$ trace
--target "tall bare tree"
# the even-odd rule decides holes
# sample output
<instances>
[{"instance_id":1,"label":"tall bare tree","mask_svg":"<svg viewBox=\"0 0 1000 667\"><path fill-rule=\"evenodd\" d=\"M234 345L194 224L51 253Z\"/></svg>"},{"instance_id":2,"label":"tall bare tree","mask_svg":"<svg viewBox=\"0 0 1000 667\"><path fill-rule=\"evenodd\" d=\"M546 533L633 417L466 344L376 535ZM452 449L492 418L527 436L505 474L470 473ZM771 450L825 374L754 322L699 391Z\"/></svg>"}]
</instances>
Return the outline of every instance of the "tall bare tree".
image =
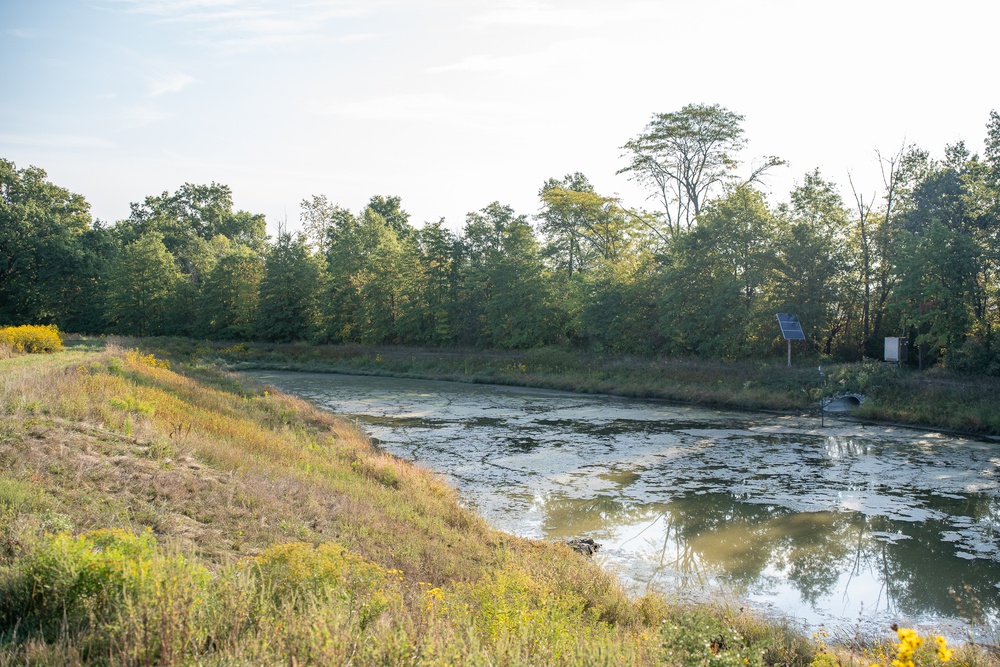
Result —
<instances>
[{"instance_id":1,"label":"tall bare tree","mask_svg":"<svg viewBox=\"0 0 1000 667\"><path fill-rule=\"evenodd\" d=\"M622 146L629 164L617 173L628 173L633 180L653 191L652 195L663 207L666 235L673 235L689 229L694 225L704 205L714 192L728 185L737 185L740 181L735 172L739 165L736 156L746 144L741 124L745 117L718 105L690 104L675 112L654 114L643 133ZM749 185L755 181L770 167L783 162L770 156L742 184Z\"/></svg>"}]
</instances>

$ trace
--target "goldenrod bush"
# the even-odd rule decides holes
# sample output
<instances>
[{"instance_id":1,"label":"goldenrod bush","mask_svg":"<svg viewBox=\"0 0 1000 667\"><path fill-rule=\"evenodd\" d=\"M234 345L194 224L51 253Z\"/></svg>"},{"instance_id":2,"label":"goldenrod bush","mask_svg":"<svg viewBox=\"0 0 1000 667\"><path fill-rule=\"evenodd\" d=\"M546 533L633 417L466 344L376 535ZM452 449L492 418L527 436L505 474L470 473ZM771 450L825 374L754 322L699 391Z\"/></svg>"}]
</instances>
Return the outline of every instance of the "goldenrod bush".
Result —
<instances>
[{"instance_id":1,"label":"goldenrod bush","mask_svg":"<svg viewBox=\"0 0 1000 667\"><path fill-rule=\"evenodd\" d=\"M52 353L63 349L62 336L55 325L24 325L22 326L0 328L0 347L8 347L18 353Z\"/></svg>"},{"instance_id":2,"label":"goldenrod bush","mask_svg":"<svg viewBox=\"0 0 1000 667\"><path fill-rule=\"evenodd\" d=\"M13 562L11 567L0 569L0 626L7 628L19 626L30 635L36 632L48 642L68 632L76 635L85 654L117 654L128 664L151 664L155 662L170 662L167 657L188 653L201 642L194 616L203 603L209 578L208 569L178 554L171 554L162 550L149 530L136 534L118 529L92 531L75 537L67 532L42 537L24 557Z\"/></svg>"}]
</instances>

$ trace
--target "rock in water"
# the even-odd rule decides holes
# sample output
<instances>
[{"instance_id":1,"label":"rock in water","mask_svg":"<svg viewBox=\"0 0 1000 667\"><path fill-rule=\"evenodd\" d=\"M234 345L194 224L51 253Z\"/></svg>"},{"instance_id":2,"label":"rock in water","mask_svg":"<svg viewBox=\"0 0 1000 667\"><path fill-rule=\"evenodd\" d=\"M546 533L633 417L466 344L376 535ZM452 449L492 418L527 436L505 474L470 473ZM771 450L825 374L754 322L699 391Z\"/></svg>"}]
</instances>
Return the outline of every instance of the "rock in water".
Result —
<instances>
[{"instance_id":1,"label":"rock in water","mask_svg":"<svg viewBox=\"0 0 1000 667\"><path fill-rule=\"evenodd\" d=\"M570 548L589 557L593 555L601 547L601 543L596 543L592 538L574 538L567 540L566 543Z\"/></svg>"}]
</instances>

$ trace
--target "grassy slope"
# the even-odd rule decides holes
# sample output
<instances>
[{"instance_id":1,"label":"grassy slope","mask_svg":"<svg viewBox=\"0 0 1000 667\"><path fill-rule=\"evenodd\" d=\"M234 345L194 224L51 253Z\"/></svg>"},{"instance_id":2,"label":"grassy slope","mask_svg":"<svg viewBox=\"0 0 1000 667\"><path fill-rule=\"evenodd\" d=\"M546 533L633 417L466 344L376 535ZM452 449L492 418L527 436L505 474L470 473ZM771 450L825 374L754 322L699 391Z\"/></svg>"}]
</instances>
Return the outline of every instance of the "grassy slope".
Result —
<instances>
[{"instance_id":1,"label":"grassy slope","mask_svg":"<svg viewBox=\"0 0 1000 667\"><path fill-rule=\"evenodd\" d=\"M613 577L565 547L522 540L495 531L459 504L453 491L428 472L376 451L354 427L293 397L267 393L210 367L165 368L160 360L138 352L90 345L53 355L0 360L0 664L290 664L346 662L380 664L655 664L663 657L665 620L677 617L681 642L691 633L707 633L738 661L746 651L754 663L797 664L807 662L812 648L779 627L760 623L742 612L674 609L659 597L629 598ZM734 625L744 628L739 640L732 636ZM93 532L108 528L125 529L122 533ZM705 650L696 636L693 650Z\"/></svg>"},{"instance_id":2,"label":"grassy slope","mask_svg":"<svg viewBox=\"0 0 1000 667\"><path fill-rule=\"evenodd\" d=\"M873 363L824 365L824 377L820 377L815 362L796 358L794 368L787 368L785 358L763 362L725 362L594 355L554 348L522 352L427 350L390 347L226 344L165 339L150 342L164 352L183 359L218 358L234 368L280 369L388 375L518 385L669 400L732 408L789 411L815 411L820 397L855 391L868 396L855 417L986 435L1000 435L1000 378L959 376L938 368L924 373Z\"/></svg>"}]
</instances>

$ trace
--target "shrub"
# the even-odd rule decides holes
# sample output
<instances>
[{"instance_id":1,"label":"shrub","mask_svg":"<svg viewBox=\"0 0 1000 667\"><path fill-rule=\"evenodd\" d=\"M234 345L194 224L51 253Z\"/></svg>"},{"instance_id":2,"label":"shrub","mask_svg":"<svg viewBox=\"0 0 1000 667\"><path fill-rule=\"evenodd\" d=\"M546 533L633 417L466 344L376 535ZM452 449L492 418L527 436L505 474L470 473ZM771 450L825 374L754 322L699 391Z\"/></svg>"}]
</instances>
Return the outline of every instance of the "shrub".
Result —
<instances>
[{"instance_id":1,"label":"shrub","mask_svg":"<svg viewBox=\"0 0 1000 667\"><path fill-rule=\"evenodd\" d=\"M0 578L0 635L17 626L29 634L39 633L50 642L63 633L80 633L81 644L104 655L111 646L123 647L135 662L148 662L184 650L195 642L193 618L210 578L205 568L181 556L162 553L149 529L137 535L121 530L95 530L75 537L67 533L44 536L25 557L18 559Z\"/></svg>"},{"instance_id":2,"label":"shrub","mask_svg":"<svg viewBox=\"0 0 1000 667\"><path fill-rule=\"evenodd\" d=\"M0 328L0 346L10 347L16 353L52 353L63 349L61 334L54 325L43 326L39 325L24 325L22 326Z\"/></svg>"},{"instance_id":3,"label":"shrub","mask_svg":"<svg viewBox=\"0 0 1000 667\"><path fill-rule=\"evenodd\" d=\"M298 606L313 601L340 602L359 612L359 620L362 628L375 619L394 602L398 602L398 597L389 585L396 572L383 570L380 566L350 552L334 541L315 546L305 543L287 543L270 547L252 561L264 590L278 605L287 604Z\"/></svg>"}]
</instances>

